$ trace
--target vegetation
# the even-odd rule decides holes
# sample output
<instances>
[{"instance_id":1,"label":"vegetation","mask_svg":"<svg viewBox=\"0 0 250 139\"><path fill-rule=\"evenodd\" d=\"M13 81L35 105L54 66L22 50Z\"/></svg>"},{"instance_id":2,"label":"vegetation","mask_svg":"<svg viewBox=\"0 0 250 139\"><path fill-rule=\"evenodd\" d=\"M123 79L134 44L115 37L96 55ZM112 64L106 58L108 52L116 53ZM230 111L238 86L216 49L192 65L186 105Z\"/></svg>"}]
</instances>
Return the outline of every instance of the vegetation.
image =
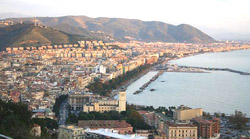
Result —
<instances>
[{"instance_id":1,"label":"vegetation","mask_svg":"<svg viewBox=\"0 0 250 139\"><path fill-rule=\"evenodd\" d=\"M111 91L118 88L124 84L128 81L135 77L139 74L140 74L144 71L150 68L152 66L150 65L143 65L131 71L129 71L122 75L117 77L117 78L112 79L104 83L97 81L93 83L86 87L92 92L104 96L108 96Z\"/></svg>"},{"instance_id":2,"label":"vegetation","mask_svg":"<svg viewBox=\"0 0 250 139\"><path fill-rule=\"evenodd\" d=\"M32 24L17 24L15 25L8 26L6 27L0 28L0 50L4 50L6 46L37 46L55 44L76 43L80 40L89 40L90 38L91 37L87 37L78 35L73 35L48 27L41 27L35 26Z\"/></svg>"},{"instance_id":3,"label":"vegetation","mask_svg":"<svg viewBox=\"0 0 250 139\"><path fill-rule=\"evenodd\" d=\"M40 138L52 138L45 128L51 129L56 128L58 127L56 123L56 121L49 119L33 119L31 118L32 114L30 110L29 112L28 109L27 105L19 103L5 102L1 100L0 101L0 134L2 134L13 138L24 139L29 139L38 138L31 135L30 136L30 131L35 123L41 126L42 130L42 134Z\"/></svg>"},{"instance_id":4,"label":"vegetation","mask_svg":"<svg viewBox=\"0 0 250 139\"><path fill-rule=\"evenodd\" d=\"M46 118L45 119L39 118L33 118L32 121L37 124L40 125L42 130L47 128L48 129L52 130L57 129L58 129L58 125L57 121L52 119Z\"/></svg>"},{"instance_id":5,"label":"vegetation","mask_svg":"<svg viewBox=\"0 0 250 139\"><path fill-rule=\"evenodd\" d=\"M53 107L53 113L54 111L57 118L58 116L60 111L60 107L63 102L67 99L67 95L63 95L59 96L57 99L56 97L56 101Z\"/></svg>"},{"instance_id":6,"label":"vegetation","mask_svg":"<svg viewBox=\"0 0 250 139\"><path fill-rule=\"evenodd\" d=\"M63 17L53 17L39 18L39 23L41 23L48 26L55 27L60 30L70 33L76 33L80 35L89 35L87 34L95 35L98 37L106 38L108 36L117 40L127 40L124 36L129 36L137 40L148 41L153 41L174 42L182 42L187 41L185 42L201 43L214 42L214 39L209 36L196 28L189 25L183 24L176 26L168 24L161 22L146 22L138 20L129 19L109 18L91 18L84 16L77 16L79 17L71 16L65 16ZM90 30L96 30L102 33L91 33ZM17 21L23 20L25 19L19 18L21 19L11 19ZM86 28L82 28L83 24L88 25ZM34 18L30 18L26 20L32 21Z\"/></svg>"},{"instance_id":7,"label":"vegetation","mask_svg":"<svg viewBox=\"0 0 250 139\"><path fill-rule=\"evenodd\" d=\"M21 104L16 104L11 102L7 102L7 103L0 100L0 134L1 134L15 138L32 138L31 134L30 136L30 131L33 125L33 123L31 120L32 113L31 112L27 110L27 105Z\"/></svg>"},{"instance_id":8,"label":"vegetation","mask_svg":"<svg viewBox=\"0 0 250 139\"><path fill-rule=\"evenodd\" d=\"M132 125L134 129L134 130L139 129L143 129L147 130L152 128L151 127L145 123L143 118L136 110L133 106L129 105L127 105L127 110L125 111L120 113L116 111L111 111L102 113L98 112L88 112L90 113L80 112L78 116L77 116L74 114L70 113L67 120L67 124L72 124L77 123L78 120L126 120L126 122Z\"/></svg>"},{"instance_id":9,"label":"vegetation","mask_svg":"<svg viewBox=\"0 0 250 139\"><path fill-rule=\"evenodd\" d=\"M128 118L126 118L126 122L127 122L133 126L133 130L143 129L144 130L148 130L152 128L153 127L151 127L147 124L145 123L143 118L136 110L132 105L127 105L127 109L126 112L122 113Z\"/></svg>"},{"instance_id":10,"label":"vegetation","mask_svg":"<svg viewBox=\"0 0 250 139\"><path fill-rule=\"evenodd\" d=\"M246 114L244 114L240 111L235 111L235 114L230 116L229 119L230 123L232 123L236 129L244 129L246 125L246 124L248 121L247 117L246 119Z\"/></svg>"},{"instance_id":11,"label":"vegetation","mask_svg":"<svg viewBox=\"0 0 250 139\"><path fill-rule=\"evenodd\" d=\"M41 129L42 133L41 138L57 138L57 136L56 132L55 132L51 134L48 133L48 128L51 131L55 131L53 130L58 129L58 125L57 121L56 121L52 119L47 118L43 119L39 118L33 118L32 121L37 124L41 126Z\"/></svg>"}]
</instances>

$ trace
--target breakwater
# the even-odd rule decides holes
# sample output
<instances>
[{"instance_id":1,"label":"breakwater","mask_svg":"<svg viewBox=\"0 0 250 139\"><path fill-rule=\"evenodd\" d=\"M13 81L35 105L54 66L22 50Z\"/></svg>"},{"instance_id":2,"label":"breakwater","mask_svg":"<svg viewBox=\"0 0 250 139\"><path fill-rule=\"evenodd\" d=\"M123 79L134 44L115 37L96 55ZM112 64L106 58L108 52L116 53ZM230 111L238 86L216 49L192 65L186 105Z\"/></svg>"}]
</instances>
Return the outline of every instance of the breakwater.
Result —
<instances>
[{"instance_id":1,"label":"breakwater","mask_svg":"<svg viewBox=\"0 0 250 139\"><path fill-rule=\"evenodd\" d=\"M147 82L140 87L139 90L136 91L132 94L138 94L142 92L147 86L148 88L148 85L154 81L165 72L162 70L160 71L156 74L156 75L151 78L153 79L149 79L151 80Z\"/></svg>"},{"instance_id":2,"label":"breakwater","mask_svg":"<svg viewBox=\"0 0 250 139\"><path fill-rule=\"evenodd\" d=\"M236 73L243 75L250 75L250 73L241 71L235 70L228 68L212 68L206 67L208 68L204 67L200 67L186 66L178 66L181 68L193 68L205 70L212 71L226 71Z\"/></svg>"}]
</instances>

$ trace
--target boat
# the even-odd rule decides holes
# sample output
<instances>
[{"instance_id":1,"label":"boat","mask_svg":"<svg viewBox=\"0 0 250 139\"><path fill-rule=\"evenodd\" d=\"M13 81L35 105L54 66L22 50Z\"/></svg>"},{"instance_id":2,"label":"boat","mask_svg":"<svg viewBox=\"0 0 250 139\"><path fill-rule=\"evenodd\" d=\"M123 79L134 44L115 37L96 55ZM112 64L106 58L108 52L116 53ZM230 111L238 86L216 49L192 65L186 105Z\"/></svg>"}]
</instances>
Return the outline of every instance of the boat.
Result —
<instances>
[{"instance_id":1,"label":"boat","mask_svg":"<svg viewBox=\"0 0 250 139\"><path fill-rule=\"evenodd\" d=\"M138 94L143 91L141 90L138 90L132 94Z\"/></svg>"},{"instance_id":2,"label":"boat","mask_svg":"<svg viewBox=\"0 0 250 139\"><path fill-rule=\"evenodd\" d=\"M157 89L150 89L150 91L155 91Z\"/></svg>"}]
</instances>

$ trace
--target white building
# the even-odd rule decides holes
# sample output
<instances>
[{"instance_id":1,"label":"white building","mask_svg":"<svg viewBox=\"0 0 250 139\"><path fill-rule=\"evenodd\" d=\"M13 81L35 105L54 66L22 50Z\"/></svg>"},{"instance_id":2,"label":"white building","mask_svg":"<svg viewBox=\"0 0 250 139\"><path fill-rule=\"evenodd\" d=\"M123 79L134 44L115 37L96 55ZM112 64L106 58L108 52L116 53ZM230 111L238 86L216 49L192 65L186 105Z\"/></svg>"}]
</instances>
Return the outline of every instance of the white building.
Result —
<instances>
[{"instance_id":1,"label":"white building","mask_svg":"<svg viewBox=\"0 0 250 139\"><path fill-rule=\"evenodd\" d=\"M119 93L119 98L118 100L110 98L103 98L99 100L96 100L87 104L84 104L83 107L83 111L85 112L89 112L94 111L104 113L102 112L108 111L112 111L112 110L120 112L125 111L126 111L126 94L125 90L121 90Z\"/></svg>"},{"instance_id":2,"label":"white building","mask_svg":"<svg viewBox=\"0 0 250 139\"><path fill-rule=\"evenodd\" d=\"M102 74L106 73L106 67L102 65L98 65L96 66L95 67L95 72L98 73L104 73Z\"/></svg>"}]
</instances>

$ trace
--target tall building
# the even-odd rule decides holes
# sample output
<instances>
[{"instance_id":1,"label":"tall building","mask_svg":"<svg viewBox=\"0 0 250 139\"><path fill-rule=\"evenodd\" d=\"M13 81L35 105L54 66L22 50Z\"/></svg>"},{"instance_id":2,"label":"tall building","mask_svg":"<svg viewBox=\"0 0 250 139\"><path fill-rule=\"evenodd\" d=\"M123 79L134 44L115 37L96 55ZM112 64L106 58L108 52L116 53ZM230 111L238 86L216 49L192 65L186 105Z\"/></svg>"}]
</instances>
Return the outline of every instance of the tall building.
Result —
<instances>
[{"instance_id":1,"label":"tall building","mask_svg":"<svg viewBox=\"0 0 250 139\"><path fill-rule=\"evenodd\" d=\"M174 112L173 117L176 120L181 121L190 120L196 117L201 117L203 114L203 109L201 108L193 109L186 107L182 105L181 106L177 108Z\"/></svg>"},{"instance_id":2,"label":"tall building","mask_svg":"<svg viewBox=\"0 0 250 139\"><path fill-rule=\"evenodd\" d=\"M119 96L119 112L124 111L126 111L126 93L124 89L122 89L121 91L120 89Z\"/></svg>"}]
</instances>

